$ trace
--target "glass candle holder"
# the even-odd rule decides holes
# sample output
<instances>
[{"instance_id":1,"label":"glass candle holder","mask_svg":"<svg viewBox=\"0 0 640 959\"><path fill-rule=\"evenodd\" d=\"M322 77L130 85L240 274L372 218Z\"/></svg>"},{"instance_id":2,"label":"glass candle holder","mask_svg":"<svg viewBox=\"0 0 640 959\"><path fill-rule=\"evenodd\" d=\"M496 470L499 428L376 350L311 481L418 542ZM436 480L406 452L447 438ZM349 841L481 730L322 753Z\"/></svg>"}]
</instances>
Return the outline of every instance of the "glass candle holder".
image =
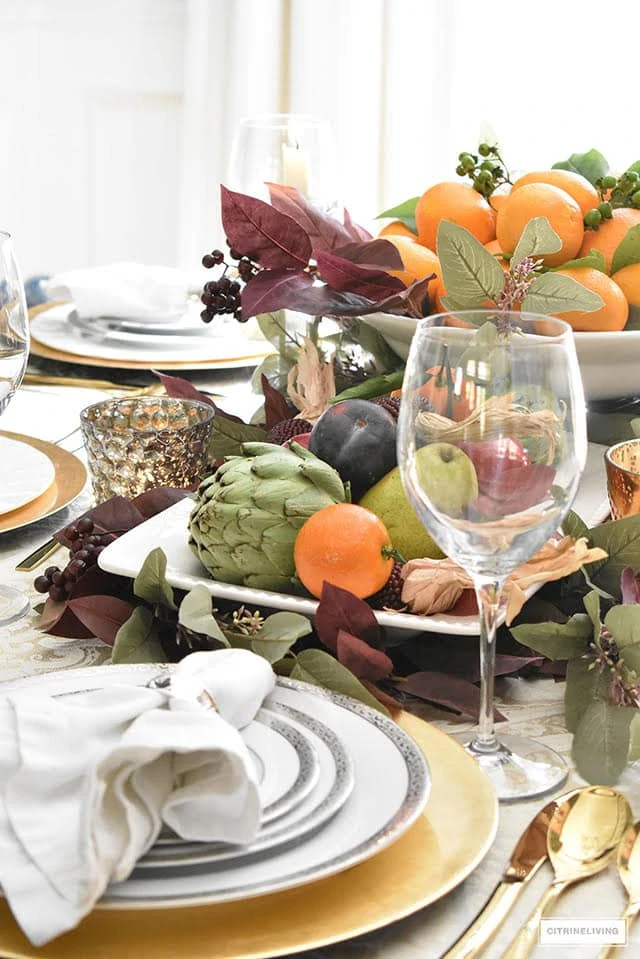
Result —
<instances>
[{"instance_id":1,"label":"glass candle holder","mask_svg":"<svg viewBox=\"0 0 640 959\"><path fill-rule=\"evenodd\" d=\"M632 439L615 444L605 452L605 464L609 502L613 519L619 519L633 514L640 513L640 439Z\"/></svg>"},{"instance_id":2,"label":"glass candle holder","mask_svg":"<svg viewBox=\"0 0 640 959\"><path fill-rule=\"evenodd\" d=\"M87 407L80 414L82 434L96 502L102 502L117 494L130 498L152 488L161 487L190 488L199 481L206 467L208 445L214 414L213 408L204 402L167 397L113 398Z\"/></svg>"}]
</instances>

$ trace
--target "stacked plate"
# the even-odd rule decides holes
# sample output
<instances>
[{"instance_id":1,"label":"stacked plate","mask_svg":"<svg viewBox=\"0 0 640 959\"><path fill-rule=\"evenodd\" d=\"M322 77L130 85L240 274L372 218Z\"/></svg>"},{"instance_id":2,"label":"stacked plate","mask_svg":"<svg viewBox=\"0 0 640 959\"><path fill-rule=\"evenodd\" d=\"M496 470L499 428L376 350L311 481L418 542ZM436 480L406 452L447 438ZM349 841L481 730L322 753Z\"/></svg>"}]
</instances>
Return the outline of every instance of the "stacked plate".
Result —
<instances>
[{"instance_id":1,"label":"stacked plate","mask_svg":"<svg viewBox=\"0 0 640 959\"><path fill-rule=\"evenodd\" d=\"M352 699L282 677L253 722L242 732L258 771L263 812L261 828L254 842L246 846L185 841L169 833L162 834L128 880L109 886L102 905L144 909L231 901L289 889L338 873L382 851L412 825L424 809L432 786L429 768L421 750L399 726L379 712ZM3 690L37 687L49 695L67 695L120 683L144 684L158 674L157 664L89 668L51 674L6 686Z\"/></svg>"}]
</instances>

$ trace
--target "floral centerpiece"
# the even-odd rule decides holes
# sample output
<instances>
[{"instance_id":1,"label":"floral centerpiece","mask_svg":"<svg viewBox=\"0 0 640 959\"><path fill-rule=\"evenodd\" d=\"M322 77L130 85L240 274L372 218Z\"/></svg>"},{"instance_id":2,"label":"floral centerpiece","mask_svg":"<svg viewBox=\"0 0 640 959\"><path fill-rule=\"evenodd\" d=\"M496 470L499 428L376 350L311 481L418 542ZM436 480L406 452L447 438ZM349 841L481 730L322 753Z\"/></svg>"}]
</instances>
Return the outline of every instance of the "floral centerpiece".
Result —
<instances>
[{"instance_id":1,"label":"floral centerpiece","mask_svg":"<svg viewBox=\"0 0 640 959\"><path fill-rule=\"evenodd\" d=\"M105 543L186 494L160 490L129 501L118 498L96 507L57 535L72 554L65 570L50 567L35 585L48 595L40 625L56 635L97 635L114 646L113 661L178 659L194 648L243 644L266 656L279 672L334 688L390 710L424 701L470 716L478 706L476 643L447 637L423 639L409 633L402 641L379 625L374 609L400 610L421 615L444 611L467 616L475 611L469 579L417 530L400 544L384 524L391 488L396 511L402 495L394 460L381 455L392 448L404 364L366 319L376 313L417 318L442 309L453 312L482 306L566 315L577 329L628 324L636 274L640 268L640 175L634 167L614 178L594 151L512 184L496 148L482 143L477 154L461 153L457 173L472 183L440 184L386 213L397 218L376 238L345 214L342 222L317 211L296 189L270 184L270 204L222 188L222 219L229 251L212 250L202 260L214 273L202 292L204 322L231 313L240 323L254 318L275 349L253 375L265 403L255 422L246 423L218 409L211 446L211 475L198 490L190 526L191 541L216 579L315 593L319 601L315 616L247 609L218 600L202 587L183 594L166 583L166 557L155 549L134 582L103 573L95 562ZM639 518L633 517L588 529L576 514L568 515L563 538L552 542L509 578L507 624L500 633L499 673L543 673L566 678L567 722L579 771L592 781L615 782L630 757L635 759L640 697L635 648L640 649ZM339 548L347 575L314 587L306 576L301 529L313 519L316 540L325 538L332 509L332 552ZM463 420L465 395L443 367L434 371L428 387L446 391ZM352 505L373 517L366 537L339 534ZM219 562L216 538L243 551L235 567ZM167 393L202 396L185 380L162 376ZM237 497L225 513L224 498L231 488ZM380 466L370 468L372 436ZM283 556L293 566L273 573ZM412 515L402 507L405 535ZM525 605L528 588L543 586ZM614 250L607 226L616 226ZM357 437L355 421L367 427Z\"/></svg>"}]
</instances>

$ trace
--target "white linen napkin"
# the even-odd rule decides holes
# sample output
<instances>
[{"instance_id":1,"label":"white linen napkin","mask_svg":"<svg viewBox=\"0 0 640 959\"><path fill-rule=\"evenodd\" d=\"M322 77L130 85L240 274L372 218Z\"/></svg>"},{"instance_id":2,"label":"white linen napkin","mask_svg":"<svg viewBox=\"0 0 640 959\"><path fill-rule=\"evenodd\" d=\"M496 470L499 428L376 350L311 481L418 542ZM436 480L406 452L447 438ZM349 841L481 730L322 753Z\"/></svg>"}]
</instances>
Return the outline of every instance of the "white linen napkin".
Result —
<instances>
[{"instance_id":1,"label":"white linen napkin","mask_svg":"<svg viewBox=\"0 0 640 959\"><path fill-rule=\"evenodd\" d=\"M19 926L36 947L74 927L89 913L109 883L125 880L141 855L154 843L164 822L185 839L250 843L259 829L261 811L255 768L239 730L251 721L276 681L268 661L248 651L235 649L193 654L178 664L171 690L119 685L76 695L53 698L19 691L0 698L0 884ZM215 701L218 711L205 708L196 698L204 688Z\"/></svg>"},{"instance_id":2,"label":"white linen napkin","mask_svg":"<svg viewBox=\"0 0 640 959\"><path fill-rule=\"evenodd\" d=\"M186 313L188 296L191 290L201 288L200 278L171 267L156 266L124 261L94 267L72 270L55 275L46 282L45 287L48 296L52 299L72 299L80 319L89 319L101 316L141 321L170 322L182 317Z\"/></svg>"}]
</instances>

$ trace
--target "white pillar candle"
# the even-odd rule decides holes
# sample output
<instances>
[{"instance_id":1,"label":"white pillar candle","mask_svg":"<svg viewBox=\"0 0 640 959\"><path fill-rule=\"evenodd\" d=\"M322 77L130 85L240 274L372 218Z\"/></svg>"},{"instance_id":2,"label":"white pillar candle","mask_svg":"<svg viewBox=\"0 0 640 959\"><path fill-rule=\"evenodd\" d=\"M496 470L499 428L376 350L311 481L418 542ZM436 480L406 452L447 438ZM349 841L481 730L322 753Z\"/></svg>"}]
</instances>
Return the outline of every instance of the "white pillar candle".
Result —
<instances>
[{"instance_id":1,"label":"white pillar candle","mask_svg":"<svg viewBox=\"0 0 640 959\"><path fill-rule=\"evenodd\" d=\"M306 156L296 143L282 143L282 164L283 174L282 179L283 185L294 187L306 197L308 193L308 165Z\"/></svg>"}]
</instances>

